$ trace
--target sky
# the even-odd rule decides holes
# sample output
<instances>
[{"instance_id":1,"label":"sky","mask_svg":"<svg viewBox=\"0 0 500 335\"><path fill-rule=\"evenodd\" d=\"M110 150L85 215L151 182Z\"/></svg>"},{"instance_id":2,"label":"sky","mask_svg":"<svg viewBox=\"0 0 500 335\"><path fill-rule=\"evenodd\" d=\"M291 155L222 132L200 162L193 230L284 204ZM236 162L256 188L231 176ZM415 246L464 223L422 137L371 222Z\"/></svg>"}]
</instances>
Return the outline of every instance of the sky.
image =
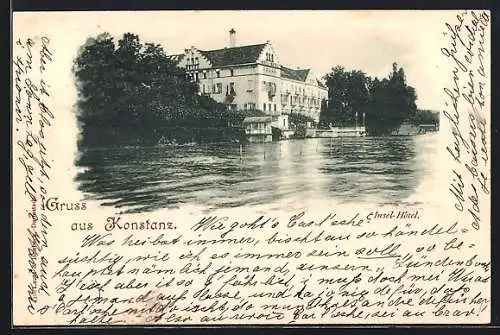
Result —
<instances>
[{"instance_id":1,"label":"sky","mask_svg":"<svg viewBox=\"0 0 500 335\"><path fill-rule=\"evenodd\" d=\"M176 54L191 46L204 50L223 48L229 45L229 29L236 29L236 45L244 45L271 42L282 64L289 67L311 68L319 78L338 65L351 69L361 70L371 76L385 77L390 73L393 61L405 69L408 84L416 88L418 97L417 104L420 108L439 109L443 101L442 87L437 70L444 59L440 52L445 23L455 15L450 11L360 11L315 11L311 10L275 11L192 11L118 12L85 12L45 13L42 19L44 29L58 35L59 43L74 57L76 50L88 38L103 32L108 32L118 38L126 32L137 33L143 42L152 42L161 44L168 54ZM30 17L30 24L43 25Z\"/></svg>"}]
</instances>

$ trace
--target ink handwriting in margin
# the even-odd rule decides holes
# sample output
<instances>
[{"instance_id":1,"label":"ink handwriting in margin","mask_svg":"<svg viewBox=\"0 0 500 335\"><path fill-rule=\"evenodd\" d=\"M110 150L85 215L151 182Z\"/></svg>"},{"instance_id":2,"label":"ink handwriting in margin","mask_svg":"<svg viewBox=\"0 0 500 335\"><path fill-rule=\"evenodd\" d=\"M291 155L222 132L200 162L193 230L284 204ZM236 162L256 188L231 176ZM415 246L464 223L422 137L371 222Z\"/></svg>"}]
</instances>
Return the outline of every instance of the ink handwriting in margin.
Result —
<instances>
[{"instance_id":1,"label":"ink handwriting in margin","mask_svg":"<svg viewBox=\"0 0 500 335\"><path fill-rule=\"evenodd\" d=\"M442 113L448 122L453 139L452 143L447 145L446 150L456 165L451 170L451 182L449 188L457 211L467 213L470 224L476 230L480 229L481 216L480 205L484 195L489 195L489 154L487 136L487 123L486 116L489 111L485 89L489 83L487 69L484 63L487 46L487 34L490 17L488 12L465 11L458 14L455 21L445 23L446 30L443 34L447 39L445 47L441 47L441 53L450 61L452 68L451 80L452 84L444 89L446 96L445 109ZM469 174L470 178L466 178L465 174ZM472 182L466 182L472 178Z\"/></svg>"},{"instance_id":2,"label":"ink handwriting in margin","mask_svg":"<svg viewBox=\"0 0 500 335\"><path fill-rule=\"evenodd\" d=\"M48 236L51 225L49 217L39 206L45 199L49 191L48 183L51 178L51 162L46 144L47 133L56 117L50 107L51 87L46 77L46 72L53 58L53 52L50 48L50 39L44 36L40 38L18 38L15 43L13 52L14 92L14 113L13 122L15 143L17 147L17 155L14 170L21 168L22 180L22 187L26 204L25 209L29 222L26 232L28 243L27 255L28 259L27 267L30 279L27 285L27 309L29 313L36 314L38 305L42 296L49 296L47 267L49 262L45 255L45 250L49 244Z\"/></svg>"}]
</instances>

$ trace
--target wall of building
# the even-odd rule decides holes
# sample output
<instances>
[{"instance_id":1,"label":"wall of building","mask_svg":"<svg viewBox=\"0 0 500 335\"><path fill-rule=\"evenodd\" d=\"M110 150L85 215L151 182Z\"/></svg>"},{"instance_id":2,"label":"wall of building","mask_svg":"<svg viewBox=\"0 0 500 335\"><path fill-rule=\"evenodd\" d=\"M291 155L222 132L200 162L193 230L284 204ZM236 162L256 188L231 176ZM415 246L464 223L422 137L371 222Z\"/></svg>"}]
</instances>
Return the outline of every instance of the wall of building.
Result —
<instances>
[{"instance_id":1,"label":"wall of building","mask_svg":"<svg viewBox=\"0 0 500 335\"><path fill-rule=\"evenodd\" d=\"M271 45L267 44L262 51L257 64L248 64L216 68L212 68L210 62L195 48L187 49L185 55L179 63L180 67L186 68L191 79L198 82L200 89L200 94L205 94L221 103L228 103L232 108L241 110L254 108L264 111L269 115L273 116L273 125L280 125L285 124L286 128L278 127L286 130L289 126L287 117L281 117L292 113L297 113L310 116L318 123L322 99L327 99L328 93L327 89L318 86L315 75L311 72L304 82L281 77L281 72L278 58ZM235 89L232 101L228 100L226 93L231 92L231 88ZM274 95L270 97L268 92L270 83L275 88Z\"/></svg>"},{"instance_id":2,"label":"wall of building","mask_svg":"<svg viewBox=\"0 0 500 335\"><path fill-rule=\"evenodd\" d=\"M306 115L312 118L317 122L319 121L319 116L321 108L321 102L323 99L327 99L328 93L327 89L322 88L309 82L301 82L283 78L281 82L280 96L280 100L282 107L282 112L286 114L297 113Z\"/></svg>"},{"instance_id":3,"label":"wall of building","mask_svg":"<svg viewBox=\"0 0 500 335\"><path fill-rule=\"evenodd\" d=\"M251 65L243 67L238 67L224 68L219 71L220 75L217 77L217 71L208 71L206 79L203 74L199 80L200 92L208 95L215 100L222 103L226 102L226 94L231 92L231 88L235 91L234 100L230 103L236 106L237 109L251 109L250 104L255 104L257 99L257 75ZM254 108L258 108L257 106L253 106Z\"/></svg>"}]
</instances>

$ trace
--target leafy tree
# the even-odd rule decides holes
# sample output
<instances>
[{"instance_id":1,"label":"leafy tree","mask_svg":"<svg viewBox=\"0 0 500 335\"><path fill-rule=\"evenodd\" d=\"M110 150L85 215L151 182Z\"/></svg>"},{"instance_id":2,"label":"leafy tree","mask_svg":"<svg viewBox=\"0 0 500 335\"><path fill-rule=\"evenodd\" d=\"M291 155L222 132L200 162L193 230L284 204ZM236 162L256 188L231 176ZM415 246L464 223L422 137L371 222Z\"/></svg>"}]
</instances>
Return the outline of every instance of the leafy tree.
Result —
<instances>
[{"instance_id":1,"label":"leafy tree","mask_svg":"<svg viewBox=\"0 0 500 335\"><path fill-rule=\"evenodd\" d=\"M373 135L387 135L400 126L403 121L410 119L415 115L416 109L416 93L413 87L407 86L405 74L403 68L398 68L396 63L394 63L392 72L389 77L381 80L376 79L371 81L369 84L370 99L365 109L366 115L366 123L367 131Z\"/></svg>"},{"instance_id":2,"label":"leafy tree","mask_svg":"<svg viewBox=\"0 0 500 335\"><path fill-rule=\"evenodd\" d=\"M326 82L328 89L328 107L322 109L320 120L321 124L326 125L332 124L338 126L352 125L356 122L355 117L356 113L360 113L367 102L369 97L368 95L367 82L368 78L364 72L358 70L346 71L342 66L336 66L331 73L326 76Z\"/></svg>"},{"instance_id":3,"label":"leafy tree","mask_svg":"<svg viewBox=\"0 0 500 335\"><path fill-rule=\"evenodd\" d=\"M413 124L417 126L423 124L430 124L434 125L439 126L439 112L435 112L430 110L425 110L417 109L415 116L411 119L412 124Z\"/></svg>"},{"instance_id":4,"label":"leafy tree","mask_svg":"<svg viewBox=\"0 0 500 335\"><path fill-rule=\"evenodd\" d=\"M185 125L191 127L221 126L227 122L227 116L222 115L224 106L207 97L198 95L198 85L187 79L185 71L177 67L167 56L163 48L159 44L148 43L142 44L138 35L127 33L116 43L107 32L94 38L89 38L80 49L74 63L73 70L79 95L78 104L78 119L81 126L83 143L99 141L119 141L134 137L140 140L154 141L162 127Z\"/></svg>"},{"instance_id":5,"label":"leafy tree","mask_svg":"<svg viewBox=\"0 0 500 335\"><path fill-rule=\"evenodd\" d=\"M392 72L385 78L381 79L368 77L364 72L356 70L346 71L342 66L337 66L325 77L329 92L327 106L322 106L320 120L322 127L326 127L331 124L335 126L353 126L357 120L359 125L364 112L366 116L366 126L369 133L373 135L384 135L389 134L395 129L399 127L404 120L411 119L415 116L417 95L414 88L407 85L404 70L394 63ZM355 119L358 114L358 120Z\"/></svg>"},{"instance_id":6,"label":"leafy tree","mask_svg":"<svg viewBox=\"0 0 500 335\"><path fill-rule=\"evenodd\" d=\"M314 122L314 120L313 118L306 115L296 113L292 113L290 114L289 115L289 122L292 127L297 127L302 125L306 125L309 122Z\"/></svg>"}]
</instances>

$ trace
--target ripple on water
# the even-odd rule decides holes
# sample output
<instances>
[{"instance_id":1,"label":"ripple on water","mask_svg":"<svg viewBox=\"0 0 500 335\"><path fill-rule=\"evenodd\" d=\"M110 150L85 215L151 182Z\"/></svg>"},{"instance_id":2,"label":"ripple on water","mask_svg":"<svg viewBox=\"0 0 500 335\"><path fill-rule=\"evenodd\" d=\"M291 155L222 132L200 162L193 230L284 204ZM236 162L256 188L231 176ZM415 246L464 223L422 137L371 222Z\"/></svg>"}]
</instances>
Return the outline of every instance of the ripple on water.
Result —
<instances>
[{"instance_id":1,"label":"ripple on water","mask_svg":"<svg viewBox=\"0 0 500 335\"><path fill-rule=\"evenodd\" d=\"M91 198L100 200L103 205L112 206L127 212L151 211L162 208L176 208L194 205L210 208L233 207L268 204L274 208L296 206L304 199L316 199L341 203L365 203L380 204L400 202L412 195L420 184L433 173L431 165L425 163L435 158L436 137L399 137L371 138L367 137L343 139L312 139L248 145L244 147L242 160L239 154L239 144L223 145L219 143L178 147L160 147L102 148L84 151L79 159L77 181L80 190Z\"/></svg>"}]
</instances>

